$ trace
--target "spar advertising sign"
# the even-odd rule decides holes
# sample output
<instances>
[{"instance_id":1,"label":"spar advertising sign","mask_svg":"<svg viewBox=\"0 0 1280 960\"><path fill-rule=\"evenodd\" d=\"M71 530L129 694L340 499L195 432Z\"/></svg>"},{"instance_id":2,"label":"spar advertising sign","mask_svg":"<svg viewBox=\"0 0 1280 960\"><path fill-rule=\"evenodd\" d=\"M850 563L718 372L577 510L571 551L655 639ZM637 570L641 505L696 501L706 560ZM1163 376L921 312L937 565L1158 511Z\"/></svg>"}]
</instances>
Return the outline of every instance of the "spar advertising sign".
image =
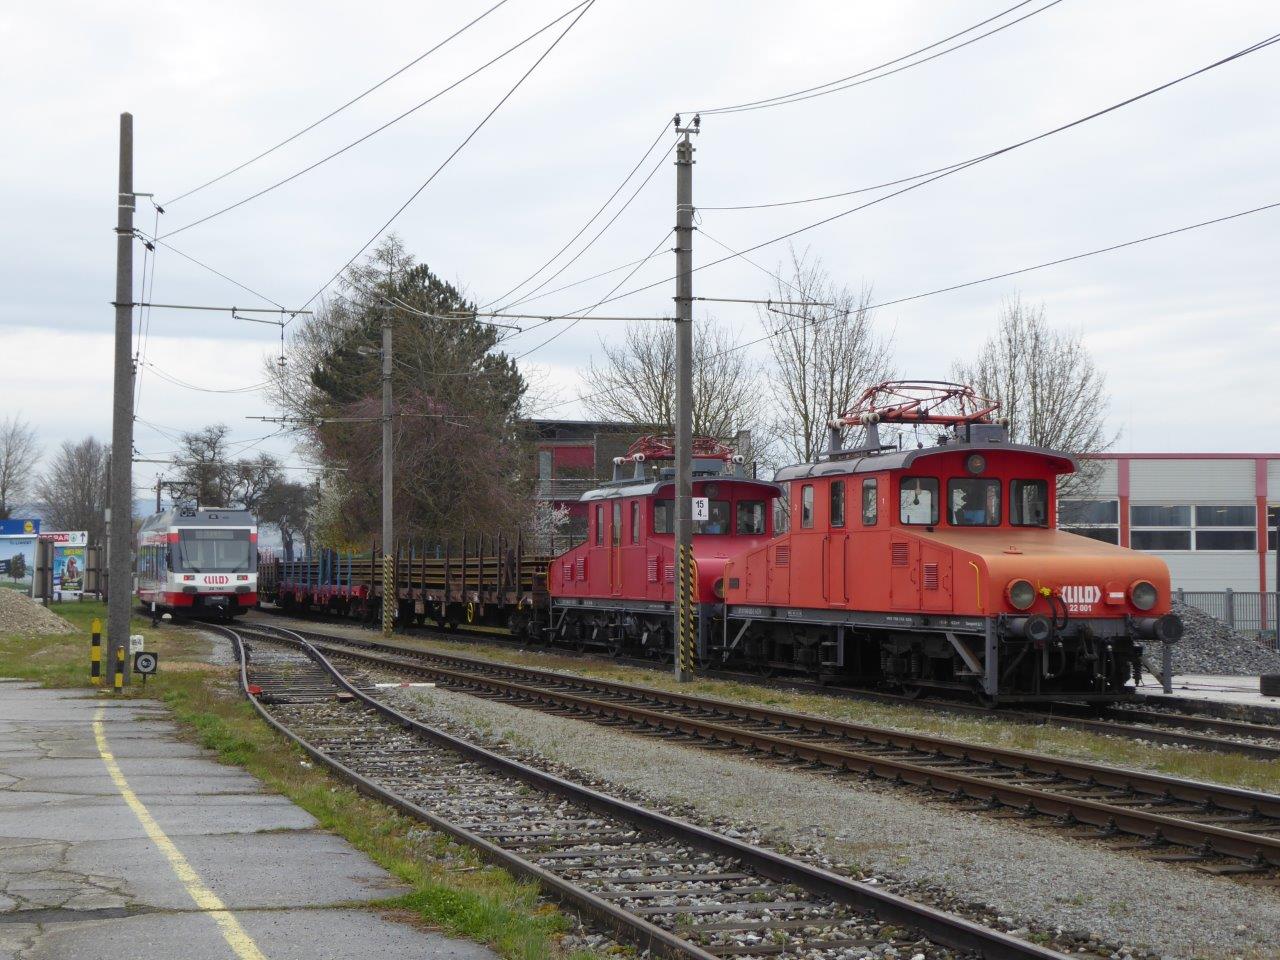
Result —
<instances>
[{"instance_id":1,"label":"spar advertising sign","mask_svg":"<svg viewBox=\"0 0 1280 960\"><path fill-rule=\"evenodd\" d=\"M16 589L30 596L34 585L36 553L40 523L39 519L0 519L0 588Z\"/></svg>"},{"instance_id":2,"label":"spar advertising sign","mask_svg":"<svg viewBox=\"0 0 1280 960\"><path fill-rule=\"evenodd\" d=\"M77 599L83 591L87 557L87 531L57 531L40 533L38 539L53 546L52 567L53 565L52 590L55 599Z\"/></svg>"}]
</instances>

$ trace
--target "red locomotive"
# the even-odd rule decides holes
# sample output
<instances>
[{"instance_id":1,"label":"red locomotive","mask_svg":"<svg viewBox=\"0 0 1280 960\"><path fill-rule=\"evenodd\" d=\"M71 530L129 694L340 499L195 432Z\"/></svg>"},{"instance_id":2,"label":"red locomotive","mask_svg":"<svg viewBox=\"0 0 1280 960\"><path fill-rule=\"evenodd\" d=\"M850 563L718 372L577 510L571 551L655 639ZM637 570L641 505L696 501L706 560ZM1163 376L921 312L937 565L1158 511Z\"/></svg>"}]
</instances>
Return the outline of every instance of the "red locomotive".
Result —
<instances>
[{"instance_id":1,"label":"red locomotive","mask_svg":"<svg viewBox=\"0 0 1280 960\"><path fill-rule=\"evenodd\" d=\"M674 523L674 469L667 467L650 476L647 465L675 459L671 438L645 436L633 443L626 456L615 459L613 481L582 496L589 505L587 540L552 561L548 573L550 621L547 631L549 641L666 658L672 653L675 576ZM768 542L773 533L774 504L781 490L777 485L745 477L742 458L727 446L709 438L695 438L693 452L693 497L706 499L706 518L693 522L693 548L700 649L707 651L724 602L722 569L731 558Z\"/></svg>"}]
</instances>

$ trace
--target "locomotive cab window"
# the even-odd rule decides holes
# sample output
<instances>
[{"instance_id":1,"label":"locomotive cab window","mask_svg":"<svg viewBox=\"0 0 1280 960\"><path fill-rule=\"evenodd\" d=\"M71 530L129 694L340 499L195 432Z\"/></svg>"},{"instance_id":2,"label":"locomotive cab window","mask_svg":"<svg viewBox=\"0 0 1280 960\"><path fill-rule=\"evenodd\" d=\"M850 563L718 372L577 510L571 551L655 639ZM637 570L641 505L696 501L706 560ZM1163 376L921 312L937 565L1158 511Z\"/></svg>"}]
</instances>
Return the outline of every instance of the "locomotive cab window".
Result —
<instances>
[{"instance_id":1,"label":"locomotive cab window","mask_svg":"<svg viewBox=\"0 0 1280 960\"><path fill-rule=\"evenodd\" d=\"M594 543L600 546L603 542L603 536L604 518L603 505L597 504L595 508L595 524Z\"/></svg>"},{"instance_id":2,"label":"locomotive cab window","mask_svg":"<svg viewBox=\"0 0 1280 960\"><path fill-rule=\"evenodd\" d=\"M615 500L612 505L611 516L611 537L610 541L612 547L618 547L621 542L622 508L622 504L620 500Z\"/></svg>"},{"instance_id":3,"label":"locomotive cab window","mask_svg":"<svg viewBox=\"0 0 1280 960\"><path fill-rule=\"evenodd\" d=\"M845 527L845 482L841 480L831 481L829 498L830 514L830 526L835 527Z\"/></svg>"},{"instance_id":4,"label":"locomotive cab window","mask_svg":"<svg viewBox=\"0 0 1280 960\"><path fill-rule=\"evenodd\" d=\"M1048 527L1048 485L1046 480L1012 480L1010 492L1010 521L1013 526Z\"/></svg>"},{"instance_id":5,"label":"locomotive cab window","mask_svg":"<svg viewBox=\"0 0 1280 960\"><path fill-rule=\"evenodd\" d=\"M813 528L814 487L810 483L802 486L801 495L801 528Z\"/></svg>"},{"instance_id":6,"label":"locomotive cab window","mask_svg":"<svg viewBox=\"0 0 1280 960\"><path fill-rule=\"evenodd\" d=\"M1001 499L1000 481L994 479L976 478L954 478L948 481L948 520L954 526L998 526L1001 521L1000 503Z\"/></svg>"},{"instance_id":7,"label":"locomotive cab window","mask_svg":"<svg viewBox=\"0 0 1280 960\"><path fill-rule=\"evenodd\" d=\"M763 501L739 501L736 506L737 512L736 535L763 535L765 531L765 505Z\"/></svg>"},{"instance_id":8,"label":"locomotive cab window","mask_svg":"<svg viewBox=\"0 0 1280 960\"><path fill-rule=\"evenodd\" d=\"M669 500L654 500L654 509L653 532L657 534L670 534L673 530L673 502Z\"/></svg>"},{"instance_id":9,"label":"locomotive cab window","mask_svg":"<svg viewBox=\"0 0 1280 960\"><path fill-rule=\"evenodd\" d=\"M630 504L630 540L631 544L638 544L640 540L641 513L639 500L632 500Z\"/></svg>"},{"instance_id":10,"label":"locomotive cab window","mask_svg":"<svg viewBox=\"0 0 1280 960\"><path fill-rule=\"evenodd\" d=\"M938 523L939 513L938 499L939 487L939 480L931 477L903 477L900 487L900 521L905 524L934 525Z\"/></svg>"},{"instance_id":11,"label":"locomotive cab window","mask_svg":"<svg viewBox=\"0 0 1280 960\"><path fill-rule=\"evenodd\" d=\"M708 519L704 521L694 521L693 530L694 534L706 534L717 535L729 533L730 529L730 503L726 500L710 500L708 506Z\"/></svg>"},{"instance_id":12,"label":"locomotive cab window","mask_svg":"<svg viewBox=\"0 0 1280 960\"><path fill-rule=\"evenodd\" d=\"M877 479L869 478L862 481L862 522L864 526L873 526L877 524L878 506Z\"/></svg>"}]
</instances>

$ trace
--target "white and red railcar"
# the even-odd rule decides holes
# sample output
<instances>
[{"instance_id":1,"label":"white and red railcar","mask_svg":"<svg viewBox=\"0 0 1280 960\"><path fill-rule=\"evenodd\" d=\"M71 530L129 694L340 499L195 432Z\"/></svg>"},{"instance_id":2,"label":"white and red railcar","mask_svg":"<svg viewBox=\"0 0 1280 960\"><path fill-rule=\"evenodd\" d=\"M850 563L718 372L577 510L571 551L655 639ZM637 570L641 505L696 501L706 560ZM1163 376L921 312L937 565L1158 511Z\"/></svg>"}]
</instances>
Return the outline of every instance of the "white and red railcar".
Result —
<instances>
[{"instance_id":1,"label":"white and red railcar","mask_svg":"<svg viewBox=\"0 0 1280 960\"><path fill-rule=\"evenodd\" d=\"M181 506L156 514L144 521L139 532L135 571L135 594L147 611L167 612L175 616L218 616L230 619L257 604L257 522L248 510Z\"/></svg>"}]
</instances>

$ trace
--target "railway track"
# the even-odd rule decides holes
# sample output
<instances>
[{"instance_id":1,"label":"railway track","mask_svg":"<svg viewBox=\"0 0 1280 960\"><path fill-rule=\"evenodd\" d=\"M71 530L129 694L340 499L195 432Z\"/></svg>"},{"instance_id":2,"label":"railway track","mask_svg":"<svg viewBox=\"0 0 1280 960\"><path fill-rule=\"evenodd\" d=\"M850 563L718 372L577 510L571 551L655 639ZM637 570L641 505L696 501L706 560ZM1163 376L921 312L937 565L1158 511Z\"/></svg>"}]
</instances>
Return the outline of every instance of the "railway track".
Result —
<instances>
[{"instance_id":1,"label":"railway track","mask_svg":"<svg viewBox=\"0 0 1280 960\"><path fill-rule=\"evenodd\" d=\"M851 723L772 709L434 652L381 649L377 643L309 633L305 637L323 652L385 669L427 677L449 688L522 706L556 711L616 727L685 738L705 745L739 748L788 762L799 761L919 787L959 800L978 802L1002 814L1051 817L1083 836L1114 840L1123 833L1128 840L1114 845L1147 852L1157 860L1189 863L1214 874L1273 874L1280 865L1280 796L1135 771ZM282 628L265 626L267 634Z\"/></svg>"},{"instance_id":2,"label":"railway track","mask_svg":"<svg viewBox=\"0 0 1280 960\"><path fill-rule=\"evenodd\" d=\"M369 695L364 676L339 670L316 646L288 630L217 627L237 647L241 686L265 720L313 757L363 790L476 850L488 860L538 882L545 891L629 943L671 958L771 957L840 960L893 948L899 957L915 960L1066 960L1066 955L934 908L586 788L499 755L410 718Z\"/></svg>"},{"instance_id":3,"label":"railway track","mask_svg":"<svg viewBox=\"0 0 1280 960\"><path fill-rule=\"evenodd\" d=\"M1065 703L1047 711L999 710L948 700L922 699L859 688L827 685L791 678L772 679L754 675L705 669L701 673L707 677L830 695L841 695L883 703L985 718L995 716L1004 721L1041 726L1048 724L1108 736L1267 760L1280 760L1280 723L1242 720L1176 710L1171 706L1145 707L1108 707L1100 718ZM526 650L529 643L511 638L499 628L476 630L465 630L463 635L426 629L421 632L433 639L464 643L471 637ZM607 662L654 670L654 661L610 657ZM566 656L592 656L566 649L548 647L548 652Z\"/></svg>"}]
</instances>

